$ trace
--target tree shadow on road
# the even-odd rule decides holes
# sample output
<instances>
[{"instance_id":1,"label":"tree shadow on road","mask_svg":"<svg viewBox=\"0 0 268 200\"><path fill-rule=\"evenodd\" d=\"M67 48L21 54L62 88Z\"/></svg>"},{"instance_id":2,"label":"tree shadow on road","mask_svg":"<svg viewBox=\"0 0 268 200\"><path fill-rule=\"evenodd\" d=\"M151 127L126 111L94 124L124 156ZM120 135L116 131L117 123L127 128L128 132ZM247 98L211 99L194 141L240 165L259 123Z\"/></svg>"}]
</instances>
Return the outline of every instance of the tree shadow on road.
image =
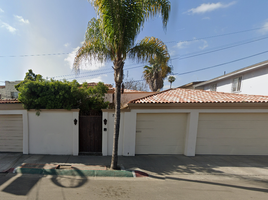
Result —
<instances>
[{"instance_id":1,"label":"tree shadow on road","mask_svg":"<svg viewBox=\"0 0 268 200\"><path fill-rule=\"evenodd\" d=\"M86 183L88 182L88 177L80 170L74 167L73 166L74 174L80 177L68 176L53 176L51 179L52 182L56 185L60 187L67 188L77 188L82 186Z\"/></svg>"},{"instance_id":2,"label":"tree shadow on road","mask_svg":"<svg viewBox=\"0 0 268 200\"><path fill-rule=\"evenodd\" d=\"M2 190L4 192L16 195L27 195L30 191L37 183L40 179L41 177L39 176L29 177L29 175L21 175L21 176L15 179L15 180Z\"/></svg>"}]
</instances>

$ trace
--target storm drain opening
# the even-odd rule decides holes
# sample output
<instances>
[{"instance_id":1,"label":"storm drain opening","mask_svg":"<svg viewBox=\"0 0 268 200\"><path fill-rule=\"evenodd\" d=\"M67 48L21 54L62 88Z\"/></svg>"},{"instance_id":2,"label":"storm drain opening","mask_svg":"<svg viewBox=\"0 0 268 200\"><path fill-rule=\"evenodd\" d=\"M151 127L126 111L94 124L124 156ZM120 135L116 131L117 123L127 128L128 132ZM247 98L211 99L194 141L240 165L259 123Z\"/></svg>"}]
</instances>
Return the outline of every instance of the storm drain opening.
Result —
<instances>
[{"instance_id":1,"label":"storm drain opening","mask_svg":"<svg viewBox=\"0 0 268 200\"><path fill-rule=\"evenodd\" d=\"M72 166L70 165L58 165L56 169L72 169Z\"/></svg>"}]
</instances>

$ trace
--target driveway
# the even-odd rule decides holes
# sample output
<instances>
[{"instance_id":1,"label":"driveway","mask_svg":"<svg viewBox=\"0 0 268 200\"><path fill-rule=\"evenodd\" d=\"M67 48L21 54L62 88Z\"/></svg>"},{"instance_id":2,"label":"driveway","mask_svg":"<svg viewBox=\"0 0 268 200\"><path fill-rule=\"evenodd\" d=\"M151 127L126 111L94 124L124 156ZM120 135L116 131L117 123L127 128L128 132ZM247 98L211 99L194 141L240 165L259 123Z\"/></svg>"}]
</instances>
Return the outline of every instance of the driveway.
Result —
<instances>
[{"instance_id":1,"label":"driveway","mask_svg":"<svg viewBox=\"0 0 268 200\"><path fill-rule=\"evenodd\" d=\"M165 177L187 175L194 175L195 177L203 175L218 175L227 177L234 176L238 177L241 176L256 176L264 179L268 177L268 156L202 156L188 157L181 155L139 155L141 156L129 157L119 157L119 163L124 169L139 170L147 173L152 177L157 177L161 178ZM101 165L110 166L111 156L75 156L35 155L23 155L19 153L0 153L0 173L10 168L14 168L23 163L54 164L74 164L97 165Z\"/></svg>"}]
</instances>

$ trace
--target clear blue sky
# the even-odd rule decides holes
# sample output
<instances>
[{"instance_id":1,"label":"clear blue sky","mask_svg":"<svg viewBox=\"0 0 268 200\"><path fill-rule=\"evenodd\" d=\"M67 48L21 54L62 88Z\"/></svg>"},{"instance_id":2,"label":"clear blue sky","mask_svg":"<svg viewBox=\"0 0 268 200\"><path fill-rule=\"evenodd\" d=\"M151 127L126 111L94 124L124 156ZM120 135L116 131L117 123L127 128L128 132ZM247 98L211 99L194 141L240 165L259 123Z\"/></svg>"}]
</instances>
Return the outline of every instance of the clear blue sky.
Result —
<instances>
[{"instance_id":1,"label":"clear blue sky","mask_svg":"<svg viewBox=\"0 0 268 200\"><path fill-rule=\"evenodd\" d=\"M268 50L268 17L267 13L268 1L264 0L255 1L251 0L225 0L219 1L209 0L171 0L171 12L167 30L163 30L160 18L151 19L146 23L137 40L141 40L144 36L154 36L165 42L169 50L176 79L174 87L194 81L207 80L235 70L263 61L268 59L268 52L255 56L251 56ZM97 15L89 2L85 0L18 0L14 1L0 0L0 85L4 85L4 81L22 80L29 68L36 73L50 78L71 80L76 79L80 82L102 81L106 83L113 83L112 63L110 62L104 64L94 63L83 67L79 76L75 76L72 66L74 56L84 39L84 34L89 20ZM148 63L137 63L130 61L126 61L125 67L125 75L128 71L129 78L140 80L142 76L143 66ZM242 58L247 58L206 70L193 72L188 74L180 75L181 73L198 70L204 68L214 66L236 60ZM164 89L169 87L169 83L165 81ZM49 55L55 53L60 55Z\"/></svg>"}]
</instances>

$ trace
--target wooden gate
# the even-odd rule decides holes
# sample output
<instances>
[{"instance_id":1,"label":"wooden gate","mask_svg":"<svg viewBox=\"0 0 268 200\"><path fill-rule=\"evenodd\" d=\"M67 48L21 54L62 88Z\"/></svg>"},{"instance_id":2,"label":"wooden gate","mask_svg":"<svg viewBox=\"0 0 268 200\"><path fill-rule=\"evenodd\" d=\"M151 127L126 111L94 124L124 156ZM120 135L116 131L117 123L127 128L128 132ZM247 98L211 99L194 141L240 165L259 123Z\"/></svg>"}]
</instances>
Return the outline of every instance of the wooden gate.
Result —
<instances>
[{"instance_id":1,"label":"wooden gate","mask_svg":"<svg viewBox=\"0 0 268 200\"><path fill-rule=\"evenodd\" d=\"M87 115L82 115L80 116L79 117L79 153L82 154L90 154L101 153L102 151L102 115L93 115L85 116Z\"/></svg>"}]
</instances>

